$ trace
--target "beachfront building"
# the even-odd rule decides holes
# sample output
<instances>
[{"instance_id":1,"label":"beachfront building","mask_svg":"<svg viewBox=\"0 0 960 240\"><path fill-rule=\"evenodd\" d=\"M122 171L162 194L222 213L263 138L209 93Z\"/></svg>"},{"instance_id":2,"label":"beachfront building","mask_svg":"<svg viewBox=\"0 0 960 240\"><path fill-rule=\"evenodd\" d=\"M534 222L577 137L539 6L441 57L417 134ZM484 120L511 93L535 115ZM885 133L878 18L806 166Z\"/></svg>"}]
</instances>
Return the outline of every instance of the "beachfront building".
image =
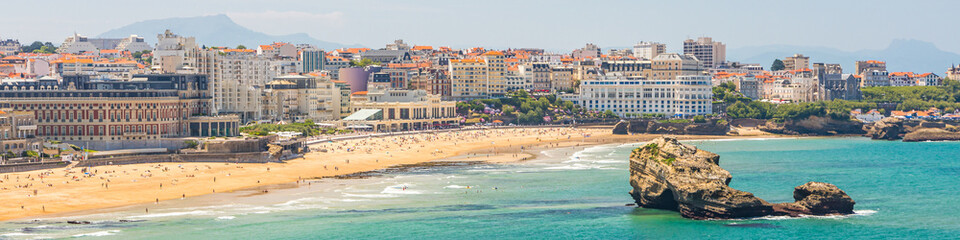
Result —
<instances>
[{"instance_id":1,"label":"beachfront building","mask_svg":"<svg viewBox=\"0 0 960 240\"><path fill-rule=\"evenodd\" d=\"M672 79L644 79L640 77L610 76L605 76L604 79L583 81L580 86L578 97L569 100L590 110L603 111L609 110L621 116L629 114L662 114L668 116L687 116L712 114L712 88L710 76L694 75L692 76L678 76Z\"/></svg>"},{"instance_id":2,"label":"beachfront building","mask_svg":"<svg viewBox=\"0 0 960 240\"><path fill-rule=\"evenodd\" d=\"M440 128L458 124L460 119L456 113L456 106L454 101L443 101L439 95L429 94L423 90L408 90L390 89L381 91L365 92L355 92L351 97L351 107L354 113L342 120L344 127L360 129L369 129L375 131L396 131Z\"/></svg>"},{"instance_id":3,"label":"beachfront building","mask_svg":"<svg viewBox=\"0 0 960 240\"><path fill-rule=\"evenodd\" d=\"M341 111L341 89L328 78L319 78L311 76L288 75L275 78L264 86L262 101L262 119L277 122L281 121L290 122L303 122L307 120L318 122L336 120L340 119Z\"/></svg>"},{"instance_id":4,"label":"beachfront building","mask_svg":"<svg viewBox=\"0 0 960 240\"><path fill-rule=\"evenodd\" d=\"M24 157L26 151L31 151L40 152L41 147L43 140L37 136L37 127L33 112L27 111L16 111L10 108L0 109L0 145L3 155L11 155ZM0 165L9 163L5 157Z\"/></svg>"},{"instance_id":5,"label":"beachfront building","mask_svg":"<svg viewBox=\"0 0 960 240\"><path fill-rule=\"evenodd\" d=\"M683 51L684 55L693 55L700 61L705 68L713 68L721 66L725 61L726 47L724 43L714 41L709 37L701 37L696 40L688 39L683 42Z\"/></svg>"},{"instance_id":6,"label":"beachfront building","mask_svg":"<svg viewBox=\"0 0 960 240\"><path fill-rule=\"evenodd\" d=\"M504 53L497 51L490 51L481 55L481 57L468 59L452 59L449 63L449 69L451 85L451 97L458 100L464 100L502 97L506 92L506 86L505 82L507 66L504 62Z\"/></svg>"},{"instance_id":7,"label":"beachfront building","mask_svg":"<svg viewBox=\"0 0 960 240\"><path fill-rule=\"evenodd\" d=\"M130 81L93 79L85 75L64 76L61 82L56 79L40 79L12 84L4 83L0 93L0 100L16 111L32 111L37 121L37 136L102 150L153 147L178 147L182 141L164 142L164 138L226 136L236 136L239 125L237 115L216 115L211 113L209 83L206 75L186 74L150 74L146 75L134 75Z\"/></svg>"}]
</instances>

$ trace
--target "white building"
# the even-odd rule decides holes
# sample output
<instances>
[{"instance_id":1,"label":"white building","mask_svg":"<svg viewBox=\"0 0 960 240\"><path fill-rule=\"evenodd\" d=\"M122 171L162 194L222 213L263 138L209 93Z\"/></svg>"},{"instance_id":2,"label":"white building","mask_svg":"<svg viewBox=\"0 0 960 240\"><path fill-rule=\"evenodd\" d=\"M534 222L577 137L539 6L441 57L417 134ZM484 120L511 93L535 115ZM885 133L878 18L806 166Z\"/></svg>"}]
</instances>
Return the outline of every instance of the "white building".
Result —
<instances>
[{"instance_id":1,"label":"white building","mask_svg":"<svg viewBox=\"0 0 960 240\"><path fill-rule=\"evenodd\" d=\"M640 42L635 45L633 49L633 53L635 57L649 60L666 51L666 45L661 43L651 42Z\"/></svg>"},{"instance_id":2,"label":"white building","mask_svg":"<svg viewBox=\"0 0 960 240\"><path fill-rule=\"evenodd\" d=\"M674 79L652 79L648 80L637 77L630 78L618 77L609 77L599 80L586 80L581 83L579 97L572 99L576 103L590 110L603 111L610 110L621 116L628 114L663 114L667 116L686 116L712 114L712 93L711 78L707 76L679 76Z\"/></svg>"},{"instance_id":3,"label":"white building","mask_svg":"<svg viewBox=\"0 0 960 240\"><path fill-rule=\"evenodd\" d=\"M184 67L190 67L197 68L198 62L199 49L194 37L182 37L172 33L170 30L166 30L164 34L158 34L158 42L153 52L153 68L162 73L172 73Z\"/></svg>"},{"instance_id":4,"label":"white building","mask_svg":"<svg viewBox=\"0 0 960 240\"><path fill-rule=\"evenodd\" d=\"M87 37L75 33L75 34L71 36L66 38L65 40L57 50L58 53L64 53L77 54L85 52L97 52L99 49L95 45L90 42Z\"/></svg>"},{"instance_id":5,"label":"white building","mask_svg":"<svg viewBox=\"0 0 960 240\"><path fill-rule=\"evenodd\" d=\"M151 50L154 48L147 43L146 43L143 37L140 37L136 35L132 35L128 37L121 40L116 49L122 51L128 51L132 53L135 52L139 52L147 50Z\"/></svg>"}]
</instances>

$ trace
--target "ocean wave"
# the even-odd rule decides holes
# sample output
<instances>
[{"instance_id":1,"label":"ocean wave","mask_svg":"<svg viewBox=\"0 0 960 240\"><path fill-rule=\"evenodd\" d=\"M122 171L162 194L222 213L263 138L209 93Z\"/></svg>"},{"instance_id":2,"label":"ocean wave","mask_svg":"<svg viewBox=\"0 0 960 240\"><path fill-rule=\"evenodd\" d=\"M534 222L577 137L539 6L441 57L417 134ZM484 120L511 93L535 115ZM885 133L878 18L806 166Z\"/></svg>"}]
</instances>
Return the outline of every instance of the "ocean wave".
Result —
<instances>
[{"instance_id":1,"label":"ocean wave","mask_svg":"<svg viewBox=\"0 0 960 240\"><path fill-rule=\"evenodd\" d=\"M548 167L542 169L551 170L580 170L597 169L601 169L608 166L599 165L595 165L581 164L578 163L574 164L562 166Z\"/></svg>"},{"instance_id":2,"label":"ocean wave","mask_svg":"<svg viewBox=\"0 0 960 240\"><path fill-rule=\"evenodd\" d=\"M869 216L874 214L878 211L874 210L854 210L854 214L844 215L828 215L824 216L816 215L800 215L799 217L783 216L769 216L754 218L751 220L779 220L802 219L808 218L825 219L843 219L851 217L864 216Z\"/></svg>"},{"instance_id":3,"label":"ocean wave","mask_svg":"<svg viewBox=\"0 0 960 240\"><path fill-rule=\"evenodd\" d=\"M449 185L442 188L446 188L461 189L468 188L469 186L452 185Z\"/></svg>"},{"instance_id":4,"label":"ocean wave","mask_svg":"<svg viewBox=\"0 0 960 240\"><path fill-rule=\"evenodd\" d=\"M121 231L119 230L108 230L106 231L102 231L87 233L72 235L74 237L91 237L108 236L115 235Z\"/></svg>"},{"instance_id":5,"label":"ocean wave","mask_svg":"<svg viewBox=\"0 0 960 240\"><path fill-rule=\"evenodd\" d=\"M398 197L398 196L391 194L357 194L347 193L343 193L343 196L347 197L366 198L393 198Z\"/></svg>"},{"instance_id":6,"label":"ocean wave","mask_svg":"<svg viewBox=\"0 0 960 240\"><path fill-rule=\"evenodd\" d=\"M178 212L158 213L142 215L128 217L131 218L159 218L164 217L187 216L199 216L212 215L216 212L211 211L195 210L197 211Z\"/></svg>"},{"instance_id":7,"label":"ocean wave","mask_svg":"<svg viewBox=\"0 0 960 240\"><path fill-rule=\"evenodd\" d=\"M218 220L231 220L237 218L234 216L221 216L216 218Z\"/></svg>"},{"instance_id":8,"label":"ocean wave","mask_svg":"<svg viewBox=\"0 0 960 240\"><path fill-rule=\"evenodd\" d=\"M11 233L6 233L0 234L0 236L5 237L17 237L32 236L36 234L33 234L18 232L9 232Z\"/></svg>"},{"instance_id":9,"label":"ocean wave","mask_svg":"<svg viewBox=\"0 0 960 240\"><path fill-rule=\"evenodd\" d=\"M397 194L410 195L423 194L423 192L409 189L415 185L407 184L399 184L397 185L389 186L385 188L381 192L381 194Z\"/></svg>"}]
</instances>

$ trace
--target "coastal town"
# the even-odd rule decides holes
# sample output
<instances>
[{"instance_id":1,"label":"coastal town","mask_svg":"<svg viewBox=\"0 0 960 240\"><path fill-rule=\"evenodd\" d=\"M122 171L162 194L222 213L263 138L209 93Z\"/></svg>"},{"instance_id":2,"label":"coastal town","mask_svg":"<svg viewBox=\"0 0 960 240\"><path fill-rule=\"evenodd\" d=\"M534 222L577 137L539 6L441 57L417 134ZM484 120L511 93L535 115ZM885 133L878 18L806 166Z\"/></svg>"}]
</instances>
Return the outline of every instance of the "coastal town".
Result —
<instances>
[{"instance_id":1,"label":"coastal town","mask_svg":"<svg viewBox=\"0 0 960 240\"><path fill-rule=\"evenodd\" d=\"M604 50L592 43L566 53L534 48L496 49L415 45L399 39L382 47L325 49L297 42L273 42L255 46L208 46L202 40L167 30L151 38L134 35L124 38L91 38L74 32L58 44L36 42L25 45L14 39L0 39L0 145L3 151L0 173L34 173L2 176L1 191L27 191L0 212L2 219L105 205L112 206L185 197L325 176L337 176L483 151L483 161L517 161L535 156L525 150L544 145L584 145L650 139L657 134L743 136L863 134L885 139L898 139L922 122L943 121L937 134L956 134L960 98L927 99L915 97L924 91L957 92L960 66L948 66L946 73L916 73L906 69L888 69L883 59L855 61L855 69L843 69L840 63L816 62L816 57L797 54L774 60L771 65L728 61L726 44L706 36L682 41L682 52L668 52L666 43L640 41L630 48ZM46 205L43 193L85 190L95 188L124 201L85 200L74 204ZM837 129L807 129L802 121L841 121ZM131 196L144 193L132 190L149 183L164 189L143 199ZM241 180L213 185L217 177Z\"/></svg>"}]
</instances>

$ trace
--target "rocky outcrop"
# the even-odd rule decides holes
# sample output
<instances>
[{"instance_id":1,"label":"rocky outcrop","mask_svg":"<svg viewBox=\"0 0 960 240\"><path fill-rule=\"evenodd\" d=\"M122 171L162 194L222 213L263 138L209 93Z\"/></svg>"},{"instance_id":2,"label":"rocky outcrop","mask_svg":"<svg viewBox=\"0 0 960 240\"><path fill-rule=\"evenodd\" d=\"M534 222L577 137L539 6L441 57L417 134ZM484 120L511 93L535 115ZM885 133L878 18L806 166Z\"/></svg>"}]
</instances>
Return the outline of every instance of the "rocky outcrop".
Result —
<instances>
[{"instance_id":1,"label":"rocky outcrop","mask_svg":"<svg viewBox=\"0 0 960 240\"><path fill-rule=\"evenodd\" d=\"M759 130L777 134L796 135L816 135L821 136L832 135L855 134L864 134L862 123L856 121L840 120L822 117L812 116L808 118L800 120L786 120L782 122L769 121L765 124L758 127Z\"/></svg>"},{"instance_id":2,"label":"rocky outcrop","mask_svg":"<svg viewBox=\"0 0 960 240\"><path fill-rule=\"evenodd\" d=\"M934 128L923 128L906 134L904 135L903 140L905 142L935 141L960 141L960 133L956 132L952 132L944 129Z\"/></svg>"},{"instance_id":3,"label":"rocky outcrop","mask_svg":"<svg viewBox=\"0 0 960 240\"><path fill-rule=\"evenodd\" d=\"M630 183L633 189L630 193L639 207L673 210L680 212L683 217L698 219L713 219L746 218L771 215L830 214L845 214L852 213L853 200L842 191L831 184L811 182L800 186L795 189L794 197L797 201L793 203L781 204L771 204L755 196L751 193L728 187L732 177L729 172L719 167L719 155L679 143L676 139L660 137L652 141L648 145L634 150L631 155L630 164Z\"/></svg>"},{"instance_id":4,"label":"rocky outcrop","mask_svg":"<svg viewBox=\"0 0 960 240\"><path fill-rule=\"evenodd\" d=\"M629 130L630 122L628 121L620 121L614 126L613 130L613 134L624 135L625 135L629 134Z\"/></svg>"},{"instance_id":5,"label":"rocky outcrop","mask_svg":"<svg viewBox=\"0 0 960 240\"><path fill-rule=\"evenodd\" d=\"M774 210L779 214L783 214L792 216L809 215L853 214L853 207L855 203L848 195L833 184L818 182L810 182L794 188L794 203L781 203L773 205Z\"/></svg>"},{"instance_id":6,"label":"rocky outcrop","mask_svg":"<svg viewBox=\"0 0 960 240\"><path fill-rule=\"evenodd\" d=\"M903 121L898 118L889 117L891 118L886 118L868 125L863 126L865 131L867 131L865 135L873 139L878 140L896 140L901 139L903 135L904 129Z\"/></svg>"},{"instance_id":7,"label":"rocky outcrop","mask_svg":"<svg viewBox=\"0 0 960 240\"><path fill-rule=\"evenodd\" d=\"M615 125L613 131L614 134L627 134L631 133L654 134L694 135L726 135L730 128L728 123L723 120L718 120L714 119L704 123L696 123L690 122L686 123L676 122L661 122L656 120L646 119L641 119L637 120L628 120L622 121Z\"/></svg>"}]
</instances>

